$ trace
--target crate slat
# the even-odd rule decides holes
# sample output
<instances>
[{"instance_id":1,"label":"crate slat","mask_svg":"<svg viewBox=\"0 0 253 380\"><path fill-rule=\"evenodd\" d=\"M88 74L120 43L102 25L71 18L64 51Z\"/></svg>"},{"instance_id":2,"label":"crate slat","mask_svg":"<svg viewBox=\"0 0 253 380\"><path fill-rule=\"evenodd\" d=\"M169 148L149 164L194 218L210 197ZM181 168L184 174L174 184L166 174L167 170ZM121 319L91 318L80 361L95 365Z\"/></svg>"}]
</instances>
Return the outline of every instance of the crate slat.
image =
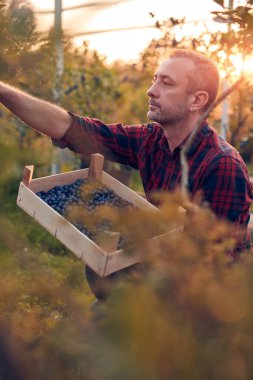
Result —
<instances>
[{"instance_id":1,"label":"crate slat","mask_svg":"<svg viewBox=\"0 0 253 380\"><path fill-rule=\"evenodd\" d=\"M84 261L88 265L99 275L102 276L105 270L105 266L107 261L107 254L98 246L69 222L55 211L38 197L28 188L21 182L18 196L17 205L21 208L43 227L60 241L78 257Z\"/></svg>"},{"instance_id":2,"label":"crate slat","mask_svg":"<svg viewBox=\"0 0 253 380\"><path fill-rule=\"evenodd\" d=\"M110 188L119 196L123 199L128 201L128 202L132 203L137 207L141 209L155 211L155 212L159 212L159 210L144 198L126 186L116 179L114 178L104 171L102 172L101 181L102 183Z\"/></svg>"},{"instance_id":3,"label":"crate slat","mask_svg":"<svg viewBox=\"0 0 253 380\"><path fill-rule=\"evenodd\" d=\"M29 165L25 166L23 173L23 182L28 188L29 186L33 176L34 166L35 165Z\"/></svg>"},{"instance_id":4,"label":"crate slat","mask_svg":"<svg viewBox=\"0 0 253 380\"><path fill-rule=\"evenodd\" d=\"M96 153L96 154L91 155L90 165L89 169L88 174L89 181L100 181L101 179L102 172L103 170L104 158L105 157L100 154Z\"/></svg>"},{"instance_id":5,"label":"crate slat","mask_svg":"<svg viewBox=\"0 0 253 380\"><path fill-rule=\"evenodd\" d=\"M29 185L29 187L34 193L41 191L47 191L56 186L58 186L67 185L72 183L78 179L86 179L88 176L88 170L90 169L86 168L88 169L81 169L64 173L52 175L35 179L32 179Z\"/></svg>"},{"instance_id":6,"label":"crate slat","mask_svg":"<svg viewBox=\"0 0 253 380\"><path fill-rule=\"evenodd\" d=\"M108 260L104 275L107 276L117 271L125 268L135 264L143 262L145 259L146 255L143 255L143 251L139 252L137 248L134 247L128 252L124 250L120 250L109 253ZM147 245L148 253L153 256L154 251L156 256L161 253L161 248L164 243L168 243L171 239L175 239L179 237L183 230L183 226L173 229L166 233L152 238L147 241Z\"/></svg>"}]
</instances>

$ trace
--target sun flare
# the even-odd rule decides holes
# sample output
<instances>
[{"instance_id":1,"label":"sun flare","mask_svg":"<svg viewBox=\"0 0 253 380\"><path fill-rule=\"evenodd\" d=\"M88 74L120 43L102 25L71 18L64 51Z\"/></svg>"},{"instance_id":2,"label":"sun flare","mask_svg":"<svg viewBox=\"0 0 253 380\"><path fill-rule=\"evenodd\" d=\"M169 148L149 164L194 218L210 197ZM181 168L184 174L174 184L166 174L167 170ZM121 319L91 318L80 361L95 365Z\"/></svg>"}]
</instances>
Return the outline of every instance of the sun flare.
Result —
<instances>
[{"instance_id":1,"label":"sun flare","mask_svg":"<svg viewBox=\"0 0 253 380\"><path fill-rule=\"evenodd\" d=\"M236 76L240 76L238 75L243 74L249 76L253 76L253 57L252 55L247 57L244 60L241 55L230 55L230 60L232 63L234 67L234 75Z\"/></svg>"}]
</instances>

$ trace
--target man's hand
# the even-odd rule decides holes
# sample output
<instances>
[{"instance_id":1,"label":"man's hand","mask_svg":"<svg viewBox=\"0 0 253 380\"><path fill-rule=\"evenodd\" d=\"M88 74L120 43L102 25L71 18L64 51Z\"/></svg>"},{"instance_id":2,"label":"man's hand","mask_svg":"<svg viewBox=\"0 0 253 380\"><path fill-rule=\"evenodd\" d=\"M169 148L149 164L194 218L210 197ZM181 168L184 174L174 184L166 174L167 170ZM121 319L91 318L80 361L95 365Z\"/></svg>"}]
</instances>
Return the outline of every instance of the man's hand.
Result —
<instances>
[{"instance_id":1,"label":"man's hand","mask_svg":"<svg viewBox=\"0 0 253 380\"><path fill-rule=\"evenodd\" d=\"M44 134L56 139L61 139L68 129L71 123L72 119L70 115L66 111L59 107L48 102L32 96L12 87L0 82L0 102L13 113L25 123L34 129Z\"/></svg>"}]
</instances>

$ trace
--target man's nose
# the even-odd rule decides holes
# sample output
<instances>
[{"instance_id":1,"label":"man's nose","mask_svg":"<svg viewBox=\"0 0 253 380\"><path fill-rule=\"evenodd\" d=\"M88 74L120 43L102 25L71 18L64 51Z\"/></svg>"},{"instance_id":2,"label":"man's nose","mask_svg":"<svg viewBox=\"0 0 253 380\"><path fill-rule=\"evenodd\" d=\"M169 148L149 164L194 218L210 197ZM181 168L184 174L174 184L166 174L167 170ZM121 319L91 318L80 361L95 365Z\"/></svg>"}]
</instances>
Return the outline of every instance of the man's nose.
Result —
<instances>
[{"instance_id":1,"label":"man's nose","mask_svg":"<svg viewBox=\"0 0 253 380\"><path fill-rule=\"evenodd\" d=\"M156 83L153 83L149 89L148 89L146 93L148 95L146 96L152 97L156 97L156 98L158 97L158 93Z\"/></svg>"}]
</instances>

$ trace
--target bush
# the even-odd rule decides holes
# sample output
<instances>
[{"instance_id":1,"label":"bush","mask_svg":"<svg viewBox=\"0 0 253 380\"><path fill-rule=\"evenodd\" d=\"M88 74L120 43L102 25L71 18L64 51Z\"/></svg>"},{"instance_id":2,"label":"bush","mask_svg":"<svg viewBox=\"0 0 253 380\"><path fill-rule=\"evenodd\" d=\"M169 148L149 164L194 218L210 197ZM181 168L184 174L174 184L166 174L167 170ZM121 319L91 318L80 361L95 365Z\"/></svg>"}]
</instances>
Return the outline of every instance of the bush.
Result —
<instances>
[{"instance_id":1,"label":"bush","mask_svg":"<svg viewBox=\"0 0 253 380\"><path fill-rule=\"evenodd\" d=\"M176 379L251 379L253 375L252 347L253 319L252 297L253 281L253 269L251 257L246 252L233 265L226 255L233 244L229 225L217 221L210 211L194 207L186 218L184 233L157 244L155 253L142 238L137 250L146 256L146 270L132 277L132 281L118 282L107 301L99 305L96 312L86 307L92 300L89 294L80 289L81 266L78 261L67 258L36 256L31 252L16 256L15 260L3 260L0 284L1 288L0 306L2 343L0 356L8 358L3 367L8 375L16 369L20 379L43 379L47 377L64 380L75 379L107 380L118 379L149 380ZM177 206L181 199L169 198L161 208L160 218L150 216L147 224L147 214L131 220L130 233L142 235L144 222L150 231L152 222L155 228L174 225ZM69 268L61 266L66 259ZM62 276L56 275L58 268ZM22 274L25 266L27 275ZM12 368L7 364L12 362Z\"/></svg>"}]
</instances>

